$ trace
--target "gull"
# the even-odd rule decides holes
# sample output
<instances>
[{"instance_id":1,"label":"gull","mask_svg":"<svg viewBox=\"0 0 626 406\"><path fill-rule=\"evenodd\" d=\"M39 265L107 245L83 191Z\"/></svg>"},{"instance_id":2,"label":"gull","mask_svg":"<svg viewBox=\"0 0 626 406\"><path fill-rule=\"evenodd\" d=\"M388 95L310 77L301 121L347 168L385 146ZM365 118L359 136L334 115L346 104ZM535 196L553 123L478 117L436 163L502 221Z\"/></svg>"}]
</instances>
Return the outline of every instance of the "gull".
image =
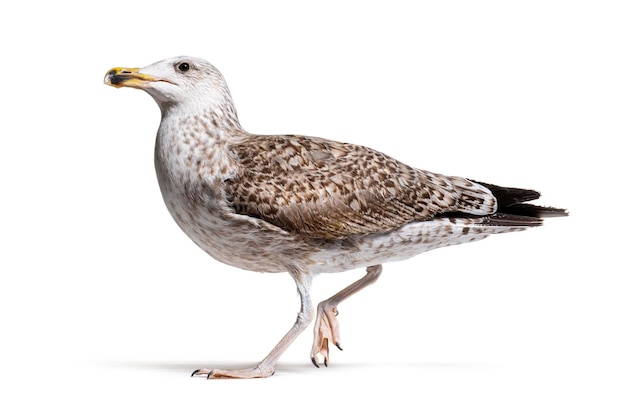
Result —
<instances>
[{"instance_id":1,"label":"gull","mask_svg":"<svg viewBox=\"0 0 626 406\"><path fill-rule=\"evenodd\" d=\"M432 249L481 240L490 235L522 230L541 225L543 217L566 216L566 210L525 203L540 197L534 190L498 186L455 176L448 176L414 168L372 148L320 138L295 135L259 135L247 132L242 127L224 77L213 65L200 58L181 56L160 61L143 68L113 68L106 73L104 81L107 85L142 89L154 98L161 111L161 122L156 136L155 167L162 196L171 215L188 237L213 258L231 266L257 272L286 272L294 278L301 304L296 322L262 361L248 369L197 369L191 375L212 378L259 378L273 375L278 359L296 338L315 318L313 344L310 357L315 366L328 365L330 343L341 349L337 308L342 301L375 282L381 273L383 263L404 260ZM310 294L313 277L321 273L335 273L358 268L367 269L363 277L318 305L315 313Z\"/></svg>"}]
</instances>

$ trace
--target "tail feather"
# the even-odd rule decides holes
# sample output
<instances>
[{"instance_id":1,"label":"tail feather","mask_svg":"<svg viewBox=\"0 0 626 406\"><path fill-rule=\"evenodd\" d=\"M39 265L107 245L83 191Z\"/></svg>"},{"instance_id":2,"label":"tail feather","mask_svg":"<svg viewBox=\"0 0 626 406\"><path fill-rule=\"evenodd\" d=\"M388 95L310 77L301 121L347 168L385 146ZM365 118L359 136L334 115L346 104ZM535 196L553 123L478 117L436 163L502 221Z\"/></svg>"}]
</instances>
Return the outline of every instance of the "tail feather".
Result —
<instances>
[{"instance_id":1,"label":"tail feather","mask_svg":"<svg viewBox=\"0 0 626 406\"><path fill-rule=\"evenodd\" d=\"M555 217L559 217L568 216L568 212L564 209L559 208L542 206L526 203L517 203L505 207L501 210L497 210L499 212L517 215L521 216L541 218Z\"/></svg>"},{"instance_id":2,"label":"tail feather","mask_svg":"<svg viewBox=\"0 0 626 406\"><path fill-rule=\"evenodd\" d=\"M482 218L480 224L484 226L497 227L522 228L540 226L543 222L543 218L504 213L500 213L496 213Z\"/></svg>"},{"instance_id":3,"label":"tail feather","mask_svg":"<svg viewBox=\"0 0 626 406\"><path fill-rule=\"evenodd\" d=\"M476 182L490 190L498 202L498 206L506 207L515 204L538 199L541 195L538 191L527 189L506 187L480 182Z\"/></svg>"},{"instance_id":4,"label":"tail feather","mask_svg":"<svg viewBox=\"0 0 626 406\"><path fill-rule=\"evenodd\" d=\"M536 205L525 202L540 198L540 193L534 190L517 188L504 187L481 182L477 182L490 190L496 199L498 206L496 213L490 216L486 221L493 225L502 225L530 227L537 226L542 224L542 218L568 216L567 210L553 207L549 207Z\"/></svg>"}]
</instances>

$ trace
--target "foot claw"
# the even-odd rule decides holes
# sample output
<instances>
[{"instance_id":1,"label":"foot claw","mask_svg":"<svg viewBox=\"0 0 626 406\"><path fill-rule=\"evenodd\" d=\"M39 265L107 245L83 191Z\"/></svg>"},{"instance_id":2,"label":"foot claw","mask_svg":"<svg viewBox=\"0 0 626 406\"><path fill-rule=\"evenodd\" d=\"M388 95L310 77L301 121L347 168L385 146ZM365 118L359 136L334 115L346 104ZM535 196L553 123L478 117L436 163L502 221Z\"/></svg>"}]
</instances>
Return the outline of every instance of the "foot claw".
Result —
<instances>
[{"instance_id":1,"label":"foot claw","mask_svg":"<svg viewBox=\"0 0 626 406\"><path fill-rule=\"evenodd\" d=\"M343 349L337 341L335 344L335 346L341 351L343 351Z\"/></svg>"},{"instance_id":2,"label":"foot claw","mask_svg":"<svg viewBox=\"0 0 626 406\"><path fill-rule=\"evenodd\" d=\"M316 368L319 368L319 364L318 364L316 359L315 357L311 357L311 360L313 364Z\"/></svg>"},{"instance_id":3,"label":"foot claw","mask_svg":"<svg viewBox=\"0 0 626 406\"><path fill-rule=\"evenodd\" d=\"M311 358L315 360L313 364L319 367L319 365L316 360L317 355L321 355L324 361L324 365L328 367L329 353L329 343L333 343L341 350L342 350L339 344L340 340L339 335L339 323L336 317L338 313L336 306L327 302L323 302L319 304L317 311L317 318L314 330L314 341L311 353Z\"/></svg>"},{"instance_id":4,"label":"foot claw","mask_svg":"<svg viewBox=\"0 0 626 406\"><path fill-rule=\"evenodd\" d=\"M196 370L192 372L191 377L193 377L206 374L210 375L212 371L205 368L199 368L201 369L196 369Z\"/></svg>"},{"instance_id":5,"label":"foot claw","mask_svg":"<svg viewBox=\"0 0 626 406\"><path fill-rule=\"evenodd\" d=\"M206 379L227 378L263 378L271 376L275 373L273 366L263 368L257 367L246 369L238 369L226 370L201 368L194 371L191 375L193 377L195 376L206 375Z\"/></svg>"}]
</instances>

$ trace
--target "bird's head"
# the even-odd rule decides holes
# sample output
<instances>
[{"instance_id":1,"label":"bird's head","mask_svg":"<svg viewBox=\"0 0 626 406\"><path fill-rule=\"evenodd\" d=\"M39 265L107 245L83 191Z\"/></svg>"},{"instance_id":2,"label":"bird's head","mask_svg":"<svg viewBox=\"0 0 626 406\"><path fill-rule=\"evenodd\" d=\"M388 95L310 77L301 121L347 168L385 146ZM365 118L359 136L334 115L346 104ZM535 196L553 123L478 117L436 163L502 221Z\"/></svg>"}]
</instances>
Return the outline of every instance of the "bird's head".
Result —
<instances>
[{"instance_id":1,"label":"bird's head","mask_svg":"<svg viewBox=\"0 0 626 406\"><path fill-rule=\"evenodd\" d=\"M114 87L130 87L144 90L152 96L159 105L164 113L173 108L186 110L190 113L198 113L204 111L219 111L226 112L231 111L236 114L227 84L221 73L210 63L200 58L181 56L160 61L143 68L124 68L118 67L110 69L105 75L104 83Z\"/></svg>"}]
</instances>

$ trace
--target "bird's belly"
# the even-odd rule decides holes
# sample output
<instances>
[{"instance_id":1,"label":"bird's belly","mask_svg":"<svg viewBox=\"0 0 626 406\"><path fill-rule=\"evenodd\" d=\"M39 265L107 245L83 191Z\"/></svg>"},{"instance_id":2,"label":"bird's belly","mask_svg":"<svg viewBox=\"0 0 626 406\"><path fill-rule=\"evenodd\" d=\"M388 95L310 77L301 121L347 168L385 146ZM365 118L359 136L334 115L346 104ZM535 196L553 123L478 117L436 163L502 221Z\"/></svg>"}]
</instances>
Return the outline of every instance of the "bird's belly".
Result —
<instances>
[{"instance_id":1,"label":"bird's belly","mask_svg":"<svg viewBox=\"0 0 626 406\"><path fill-rule=\"evenodd\" d=\"M428 221L418 221L407 224L391 232L351 237L351 244L344 243L332 245L312 256L315 265L311 269L314 273L326 272L337 272L395 261L405 260L424 252L438 248L481 240L492 234L504 232L509 230L484 227L470 219L458 219L439 218Z\"/></svg>"},{"instance_id":2,"label":"bird's belly","mask_svg":"<svg viewBox=\"0 0 626 406\"><path fill-rule=\"evenodd\" d=\"M196 201L191 201L181 196L163 194L166 204L172 216L183 231L202 249L217 260L226 264L243 269L260 272L286 272L298 268L305 268L305 263L310 253L300 245L295 237L279 228L255 218L235 214L225 208L216 207L200 204Z\"/></svg>"},{"instance_id":3,"label":"bird's belly","mask_svg":"<svg viewBox=\"0 0 626 406\"><path fill-rule=\"evenodd\" d=\"M258 272L287 272L298 270L315 274L338 272L389 262L404 260L432 249L485 239L488 235L515 230L506 228L486 227L480 224L480 219L459 219L439 218L428 221L416 221L386 233L353 236L344 240L317 240L303 238L258 219L233 213L225 204L205 204L186 198L186 194L169 193L164 191L163 196L170 213L181 228L200 248L219 261L235 267Z\"/></svg>"}]
</instances>

